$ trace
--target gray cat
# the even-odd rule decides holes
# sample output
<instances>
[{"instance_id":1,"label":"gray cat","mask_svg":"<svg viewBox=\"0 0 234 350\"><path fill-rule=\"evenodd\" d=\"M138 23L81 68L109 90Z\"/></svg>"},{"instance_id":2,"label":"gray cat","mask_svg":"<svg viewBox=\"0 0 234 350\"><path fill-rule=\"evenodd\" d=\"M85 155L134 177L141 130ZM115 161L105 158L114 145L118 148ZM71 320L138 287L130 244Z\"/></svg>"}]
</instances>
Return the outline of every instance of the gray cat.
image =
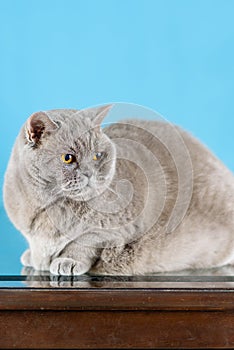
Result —
<instances>
[{"instance_id":1,"label":"gray cat","mask_svg":"<svg viewBox=\"0 0 234 350\"><path fill-rule=\"evenodd\" d=\"M78 275L86 272L117 275L144 274L187 269L210 268L234 263L234 176L212 153L192 136L178 127L162 121L130 120L121 121L102 129L100 125L112 106L104 106L80 111L74 110L56 110L34 113L22 128L16 140L5 176L4 191L4 202L7 213L18 230L26 237L30 248L21 257L22 264L38 270L49 270L52 274L71 275Z\"/></svg>"}]
</instances>

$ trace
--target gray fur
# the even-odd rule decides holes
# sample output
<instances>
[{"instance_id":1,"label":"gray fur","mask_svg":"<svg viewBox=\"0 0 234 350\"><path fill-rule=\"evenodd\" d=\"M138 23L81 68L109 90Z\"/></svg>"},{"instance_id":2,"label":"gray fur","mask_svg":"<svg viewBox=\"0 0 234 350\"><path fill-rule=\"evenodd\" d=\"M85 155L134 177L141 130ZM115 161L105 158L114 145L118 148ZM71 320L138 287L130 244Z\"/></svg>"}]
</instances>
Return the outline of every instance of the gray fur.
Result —
<instances>
[{"instance_id":1,"label":"gray fur","mask_svg":"<svg viewBox=\"0 0 234 350\"><path fill-rule=\"evenodd\" d=\"M211 152L192 136L179 128L160 121L126 120L110 126L102 130L100 124L111 106L105 106L81 111L71 110L56 110L37 113L30 117L19 133L15 143L5 176L4 191L4 200L6 211L14 224L28 240L29 248L21 257L23 265L32 267L37 270L49 270L54 274L71 275L81 274L88 271L98 274L143 274L187 269L210 268L234 263L234 176ZM64 164L61 159L61 154L74 154L77 161L69 165ZM105 152L101 160L93 160L94 152Z\"/></svg>"}]
</instances>

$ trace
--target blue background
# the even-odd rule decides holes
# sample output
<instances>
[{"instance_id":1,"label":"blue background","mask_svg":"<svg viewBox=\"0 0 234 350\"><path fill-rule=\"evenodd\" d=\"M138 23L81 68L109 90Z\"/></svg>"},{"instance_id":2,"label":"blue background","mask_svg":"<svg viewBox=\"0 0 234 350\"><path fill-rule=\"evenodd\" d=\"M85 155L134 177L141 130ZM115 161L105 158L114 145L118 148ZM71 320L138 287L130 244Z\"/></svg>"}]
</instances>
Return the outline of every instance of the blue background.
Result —
<instances>
[{"instance_id":1,"label":"blue background","mask_svg":"<svg viewBox=\"0 0 234 350\"><path fill-rule=\"evenodd\" d=\"M0 72L1 144L0 180L2 188L3 178L12 145L20 127L28 116L35 111L58 108L81 108L109 102L131 102L149 107L157 111L170 121L178 124L189 130L207 145L234 171L233 157L234 143L233 131L234 127L234 1L230 0L106 0L64 1L0 0ZM0 199L0 273L20 273L19 257L27 244L22 237L13 227L7 218Z\"/></svg>"}]
</instances>

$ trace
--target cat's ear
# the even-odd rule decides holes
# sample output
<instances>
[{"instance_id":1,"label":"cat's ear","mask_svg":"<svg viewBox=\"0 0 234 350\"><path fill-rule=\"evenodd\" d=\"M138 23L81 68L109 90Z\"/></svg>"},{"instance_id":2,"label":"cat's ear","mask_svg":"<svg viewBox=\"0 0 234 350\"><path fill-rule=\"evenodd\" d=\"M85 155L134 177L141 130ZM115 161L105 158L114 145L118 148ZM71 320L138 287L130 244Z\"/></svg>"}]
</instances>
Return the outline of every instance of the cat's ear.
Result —
<instances>
[{"instance_id":1,"label":"cat's ear","mask_svg":"<svg viewBox=\"0 0 234 350\"><path fill-rule=\"evenodd\" d=\"M97 131L101 130L100 129L101 124L108 113L109 113L110 109L114 106L111 104L107 104L109 105L106 105L99 107L92 108L88 109L91 113L89 114L93 125L96 130Z\"/></svg>"},{"instance_id":2,"label":"cat's ear","mask_svg":"<svg viewBox=\"0 0 234 350\"><path fill-rule=\"evenodd\" d=\"M44 135L48 134L58 128L58 124L51 120L45 112L37 112L32 115L29 118L26 123L25 132L26 130L26 137L29 143L37 144L41 139Z\"/></svg>"}]
</instances>

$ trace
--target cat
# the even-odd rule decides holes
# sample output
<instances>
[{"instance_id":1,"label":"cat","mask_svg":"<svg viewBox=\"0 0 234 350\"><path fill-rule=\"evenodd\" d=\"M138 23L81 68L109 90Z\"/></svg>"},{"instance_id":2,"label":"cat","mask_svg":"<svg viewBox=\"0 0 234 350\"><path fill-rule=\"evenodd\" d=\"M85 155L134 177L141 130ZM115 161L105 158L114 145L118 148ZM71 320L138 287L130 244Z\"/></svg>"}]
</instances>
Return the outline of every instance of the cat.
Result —
<instances>
[{"instance_id":1,"label":"cat","mask_svg":"<svg viewBox=\"0 0 234 350\"><path fill-rule=\"evenodd\" d=\"M15 226L26 237L30 248L24 252L21 258L22 264L40 271L48 271L56 275L80 275L85 273L113 275L142 275L187 269L213 268L234 263L234 177L231 171L194 137L181 128L162 121L127 119L102 128L101 124L112 106L108 105L78 111L69 109L37 112L30 116L21 130L15 142L5 175L4 186L4 204L9 217Z\"/></svg>"}]
</instances>

